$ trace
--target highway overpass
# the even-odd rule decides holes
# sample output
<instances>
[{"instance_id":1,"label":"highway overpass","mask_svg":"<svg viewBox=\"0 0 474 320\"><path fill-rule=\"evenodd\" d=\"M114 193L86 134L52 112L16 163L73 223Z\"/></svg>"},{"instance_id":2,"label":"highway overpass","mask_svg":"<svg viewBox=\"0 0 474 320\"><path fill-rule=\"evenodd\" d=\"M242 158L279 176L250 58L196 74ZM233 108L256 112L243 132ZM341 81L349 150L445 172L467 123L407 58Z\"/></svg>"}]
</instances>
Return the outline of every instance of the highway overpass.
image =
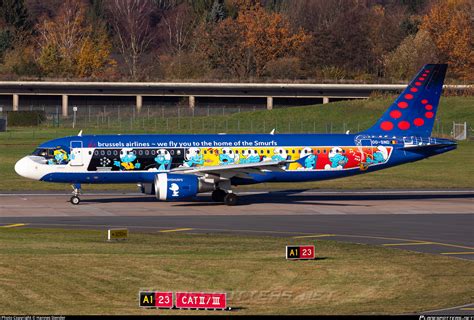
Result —
<instances>
[{"instance_id":1,"label":"highway overpass","mask_svg":"<svg viewBox=\"0 0 474 320\"><path fill-rule=\"evenodd\" d=\"M29 101L43 97L51 97L60 102L62 115L67 117L69 113L70 99L87 98L87 102L96 99L113 99L113 101L120 101L133 102L138 112L142 109L145 99L153 97L177 97L181 99L186 99L190 108L195 108L198 104L199 99L211 98L218 99L230 98L235 101L246 98L257 98L270 110L274 107L274 99L287 99L296 100L321 99L322 103L327 103L332 99L352 99L367 98L374 92L391 93L401 91L406 85L388 84L297 84L275 83L172 83L140 82L53 82L31 81L0 81L0 104L6 109L19 110L23 98L28 98ZM470 86L460 85L446 86L451 90L467 90Z\"/></svg>"}]
</instances>

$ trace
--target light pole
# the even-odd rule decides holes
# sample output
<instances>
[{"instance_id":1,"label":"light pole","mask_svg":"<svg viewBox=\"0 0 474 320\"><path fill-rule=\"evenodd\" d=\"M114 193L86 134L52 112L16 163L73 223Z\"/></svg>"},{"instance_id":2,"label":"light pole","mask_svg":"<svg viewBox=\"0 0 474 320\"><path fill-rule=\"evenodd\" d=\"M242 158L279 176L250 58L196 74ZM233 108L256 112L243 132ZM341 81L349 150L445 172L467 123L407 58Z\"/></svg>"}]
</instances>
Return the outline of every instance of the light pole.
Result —
<instances>
[{"instance_id":1,"label":"light pole","mask_svg":"<svg viewBox=\"0 0 474 320\"><path fill-rule=\"evenodd\" d=\"M75 128L76 120L76 114L78 109L77 107L73 107L73 121L72 126L73 130Z\"/></svg>"}]
</instances>

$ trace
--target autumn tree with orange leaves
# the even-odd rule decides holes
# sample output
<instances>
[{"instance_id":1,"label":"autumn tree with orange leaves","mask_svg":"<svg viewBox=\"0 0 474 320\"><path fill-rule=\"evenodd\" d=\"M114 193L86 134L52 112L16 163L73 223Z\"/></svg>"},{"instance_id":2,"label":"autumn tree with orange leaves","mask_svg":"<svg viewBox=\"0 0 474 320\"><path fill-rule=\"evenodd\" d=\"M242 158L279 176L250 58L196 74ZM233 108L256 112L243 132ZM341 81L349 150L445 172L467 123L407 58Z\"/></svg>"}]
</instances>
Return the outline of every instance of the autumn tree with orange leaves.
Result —
<instances>
[{"instance_id":1,"label":"autumn tree with orange leaves","mask_svg":"<svg viewBox=\"0 0 474 320\"><path fill-rule=\"evenodd\" d=\"M47 74L64 75L82 77L100 77L105 73L109 73L115 68L115 61L110 58L110 54L111 46L104 27L93 30L91 25L86 22L85 7L82 2L71 0L67 0L62 4L56 17L52 19L45 18L39 23L38 27L39 37L38 41L39 47L39 55L38 62L44 73Z\"/></svg>"},{"instance_id":2,"label":"autumn tree with orange leaves","mask_svg":"<svg viewBox=\"0 0 474 320\"><path fill-rule=\"evenodd\" d=\"M444 0L435 4L424 18L420 29L427 31L430 35L439 51L441 61L449 64L450 71L466 80L473 79L472 72L474 68L474 61L472 24L470 14L470 5L468 0Z\"/></svg>"},{"instance_id":3,"label":"autumn tree with orange leaves","mask_svg":"<svg viewBox=\"0 0 474 320\"><path fill-rule=\"evenodd\" d=\"M217 24L210 33L208 39L209 44L208 51L210 60L238 77L254 76L261 77L264 73L268 62L281 58L294 56L311 37L302 30L292 32L289 21L282 14L265 10L259 3L253 3L245 2L245 6L242 5L236 19L227 18Z\"/></svg>"}]
</instances>

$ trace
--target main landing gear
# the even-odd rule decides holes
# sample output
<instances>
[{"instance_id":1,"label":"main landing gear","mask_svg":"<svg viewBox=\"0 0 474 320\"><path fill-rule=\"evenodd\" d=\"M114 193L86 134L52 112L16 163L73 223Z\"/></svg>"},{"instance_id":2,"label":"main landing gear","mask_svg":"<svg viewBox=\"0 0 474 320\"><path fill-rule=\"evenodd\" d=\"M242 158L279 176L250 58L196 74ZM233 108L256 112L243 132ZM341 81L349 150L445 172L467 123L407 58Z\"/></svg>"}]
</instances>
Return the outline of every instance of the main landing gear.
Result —
<instances>
[{"instance_id":1,"label":"main landing gear","mask_svg":"<svg viewBox=\"0 0 474 320\"><path fill-rule=\"evenodd\" d=\"M220 183L214 191L213 191L211 196L213 201L218 202L225 202L223 203L229 206L233 206L237 204L238 200L238 199L237 195L233 193L230 189L230 183Z\"/></svg>"},{"instance_id":2,"label":"main landing gear","mask_svg":"<svg viewBox=\"0 0 474 320\"><path fill-rule=\"evenodd\" d=\"M80 192L81 188L81 185L79 184L74 184L72 185L73 191L73 196L71 196L70 200L71 204L76 205L78 205L80 202L81 201L79 197Z\"/></svg>"}]
</instances>

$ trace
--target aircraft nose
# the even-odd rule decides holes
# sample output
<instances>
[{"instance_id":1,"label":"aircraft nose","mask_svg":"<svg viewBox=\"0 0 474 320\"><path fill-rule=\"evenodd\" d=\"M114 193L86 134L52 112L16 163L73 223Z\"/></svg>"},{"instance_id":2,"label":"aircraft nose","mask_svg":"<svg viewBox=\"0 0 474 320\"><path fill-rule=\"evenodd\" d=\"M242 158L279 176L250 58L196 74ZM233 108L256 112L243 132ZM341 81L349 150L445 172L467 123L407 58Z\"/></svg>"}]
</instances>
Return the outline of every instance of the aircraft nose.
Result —
<instances>
[{"instance_id":1,"label":"aircraft nose","mask_svg":"<svg viewBox=\"0 0 474 320\"><path fill-rule=\"evenodd\" d=\"M27 156L17 161L14 168L16 173L21 176L26 178L38 180L39 178L35 168L33 160L32 160Z\"/></svg>"}]
</instances>

